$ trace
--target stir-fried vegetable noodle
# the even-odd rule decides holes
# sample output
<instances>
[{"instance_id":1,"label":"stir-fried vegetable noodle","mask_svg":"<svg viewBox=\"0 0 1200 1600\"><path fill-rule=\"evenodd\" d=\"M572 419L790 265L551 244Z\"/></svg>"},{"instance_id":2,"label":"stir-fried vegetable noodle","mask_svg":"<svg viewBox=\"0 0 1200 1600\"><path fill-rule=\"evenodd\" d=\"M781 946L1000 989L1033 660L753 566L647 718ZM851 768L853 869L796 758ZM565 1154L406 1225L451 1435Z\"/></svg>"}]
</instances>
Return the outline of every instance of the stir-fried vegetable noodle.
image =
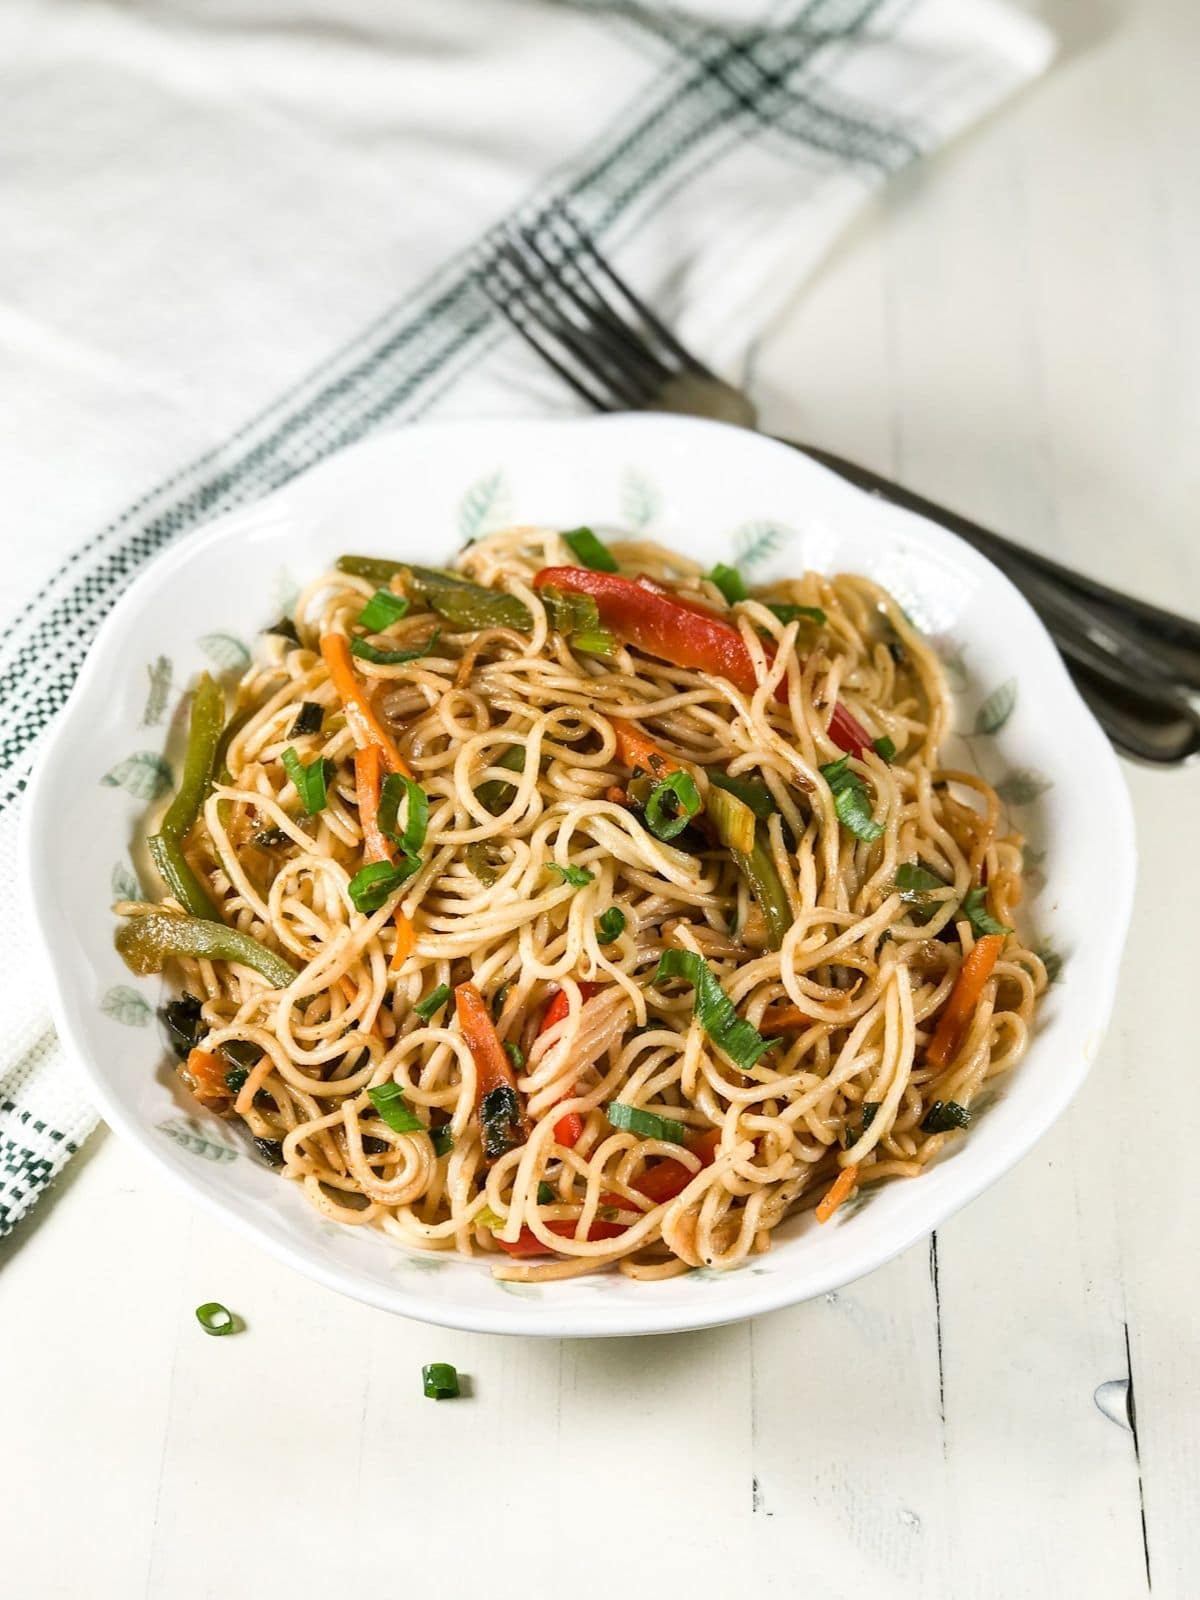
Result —
<instances>
[{"instance_id":1,"label":"stir-fried vegetable noodle","mask_svg":"<svg viewBox=\"0 0 1200 1600\"><path fill-rule=\"evenodd\" d=\"M1021 1059L1046 970L1012 927L1021 895L1021 838L1002 834L998 797L977 775L940 766L950 707L936 656L891 597L864 577L807 575L756 590L728 567L709 578L688 558L653 545L519 527L470 546L450 574L351 556L310 583L233 692L200 684L180 792L150 845L164 884L158 904L125 904L118 944L135 971L169 970L184 992L164 1013L188 1088L211 1113L242 1119L261 1151L328 1219L381 1229L406 1247L479 1256L502 1278L560 1278L609 1266L644 1279L742 1263L798 1208L825 1220L866 1185L919 1173L966 1125L984 1083Z\"/></svg>"}]
</instances>

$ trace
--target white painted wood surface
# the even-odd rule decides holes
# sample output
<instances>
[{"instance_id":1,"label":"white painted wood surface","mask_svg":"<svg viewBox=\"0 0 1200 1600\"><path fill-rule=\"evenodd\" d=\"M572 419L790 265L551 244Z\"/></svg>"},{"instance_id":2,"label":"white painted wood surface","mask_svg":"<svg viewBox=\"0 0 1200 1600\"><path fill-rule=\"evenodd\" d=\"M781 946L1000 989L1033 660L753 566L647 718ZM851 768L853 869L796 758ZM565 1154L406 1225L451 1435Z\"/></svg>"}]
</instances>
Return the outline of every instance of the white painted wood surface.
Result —
<instances>
[{"instance_id":1,"label":"white painted wood surface","mask_svg":"<svg viewBox=\"0 0 1200 1600\"><path fill-rule=\"evenodd\" d=\"M1129 769L1142 842L1141 884L1114 1023L1088 1085L1056 1129L1016 1171L928 1242L841 1294L733 1329L656 1340L565 1343L487 1339L427 1329L336 1298L263 1256L173 1195L110 1135L99 1135L31 1222L0 1247L0 1592L11 1596L241 1600L308 1593L591 1597L659 1593L915 1597L1144 1596L1200 1595L1199 1186L1182 1130L1199 1070L1193 1021L1200 771L1168 776ZM1049 80L972 139L898 184L765 345L757 379L770 426L854 456L1107 579L1200 615L1197 426L1200 421L1199 11L1191 0L1064 1L1048 8L1068 53ZM471 1398L437 1406L420 1397L419 1369L429 1359L453 1360L471 1379ZM192 1307L216 1296L245 1314L245 1335L217 1342L199 1332ZM1137 1436L1100 1414L1096 1386L1133 1375Z\"/></svg>"}]
</instances>

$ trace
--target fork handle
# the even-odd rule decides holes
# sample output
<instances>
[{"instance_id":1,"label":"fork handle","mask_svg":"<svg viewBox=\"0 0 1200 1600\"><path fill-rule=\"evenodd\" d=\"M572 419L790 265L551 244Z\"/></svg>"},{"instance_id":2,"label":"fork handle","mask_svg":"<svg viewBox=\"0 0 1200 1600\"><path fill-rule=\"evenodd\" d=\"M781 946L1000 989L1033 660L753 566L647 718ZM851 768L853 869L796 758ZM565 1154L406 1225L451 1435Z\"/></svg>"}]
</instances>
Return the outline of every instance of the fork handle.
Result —
<instances>
[{"instance_id":1,"label":"fork handle","mask_svg":"<svg viewBox=\"0 0 1200 1600\"><path fill-rule=\"evenodd\" d=\"M865 467L822 449L789 440L789 444L879 498L932 520L949 529L996 563L1022 590L1041 615L1053 593L1081 621L1084 617L1101 631L1092 637L1115 658L1126 650L1135 658L1127 663L1130 667L1155 670L1174 685L1200 691L1200 625L1191 619L1113 589L1015 543Z\"/></svg>"}]
</instances>

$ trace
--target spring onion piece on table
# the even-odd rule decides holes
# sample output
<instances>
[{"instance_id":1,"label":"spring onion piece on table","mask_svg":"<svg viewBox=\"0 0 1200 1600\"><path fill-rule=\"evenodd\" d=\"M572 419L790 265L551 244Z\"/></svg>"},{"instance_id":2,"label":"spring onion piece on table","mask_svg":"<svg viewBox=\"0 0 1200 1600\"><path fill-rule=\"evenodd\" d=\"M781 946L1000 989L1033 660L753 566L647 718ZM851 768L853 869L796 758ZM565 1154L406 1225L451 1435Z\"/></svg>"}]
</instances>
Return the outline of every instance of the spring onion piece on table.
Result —
<instances>
[{"instance_id":1,"label":"spring onion piece on table","mask_svg":"<svg viewBox=\"0 0 1200 1600\"><path fill-rule=\"evenodd\" d=\"M657 1139L677 1144L683 1144L686 1134L686 1126L682 1122L645 1109L615 1101L609 1103L605 1109L609 1123L615 1128L633 1133L641 1138Z\"/></svg>"},{"instance_id":2,"label":"spring onion piece on table","mask_svg":"<svg viewBox=\"0 0 1200 1600\"><path fill-rule=\"evenodd\" d=\"M224 724L224 693L208 673L201 675L192 703L189 731L179 788L162 819L158 833L147 840L148 849L168 889L190 915L216 920L220 915L214 902L185 857L183 843L198 817L211 788Z\"/></svg>"},{"instance_id":3,"label":"spring onion piece on table","mask_svg":"<svg viewBox=\"0 0 1200 1600\"><path fill-rule=\"evenodd\" d=\"M583 567L591 570L613 573L618 571L618 564L606 547L589 527L580 527L573 530L563 532L562 537Z\"/></svg>"},{"instance_id":4,"label":"spring onion piece on table","mask_svg":"<svg viewBox=\"0 0 1200 1600\"><path fill-rule=\"evenodd\" d=\"M645 819L648 830L664 843L676 837L686 828L689 821L701 812L702 804L696 784L690 773L679 770L655 783L646 802Z\"/></svg>"},{"instance_id":5,"label":"spring onion piece on table","mask_svg":"<svg viewBox=\"0 0 1200 1600\"><path fill-rule=\"evenodd\" d=\"M693 985L695 992L693 1013L715 1044L742 1070L749 1071L764 1053L772 1047L773 1041L762 1037L748 1021L738 1017L735 1009L705 959L695 952L673 949L662 953L652 981L656 985L669 978L682 978Z\"/></svg>"},{"instance_id":6,"label":"spring onion piece on table","mask_svg":"<svg viewBox=\"0 0 1200 1600\"><path fill-rule=\"evenodd\" d=\"M296 978L297 971L279 956L245 933L207 919L155 912L134 916L118 930L115 939L116 948L132 971L140 975L161 971L169 958L183 956L214 961L228 961L255 969L273 988L284 988Z\"/></svg>"},{"instance_id":7,"label":"spring onion piece on table","mask_svg":"<svg viewBox=\"0 0 1200 1600\"><path fill-rule=\"evenodd\" d=\"M195 1315L203 1330L212 1336L225 1336L235 1331L236 1323L234 1316L224 1305L218 1302L208 1302L196 1308Z\"/></svg>"},{"instance_id":8,"label":"spring onion piece on table","mask_svg":"<svg viewBox=\"0 0 1200 1600\"><path fill-rule=\"evenodd\" d=\"M422 1370L423 1396L436 1400L441 1400L459 1397L461 1392L458 1374L453 1364L439 1362L425 1365Z\"/></svg>"},{"instance_id":9,"label":"spring onion piece on table","mask_svg":"<svg viewBox=\"0 0 1200 1600\"><path fill-rule=\"evenodd\" d=\"M446 984L439 984L425 999L416 1003L413 1008L417 1015L427 1022L450 1000L452 991Z\"/></svg>"},{"instance_id":10,"label":"spring onion piece on table","mask_svg":"<svg viewBox=\"0 0 1200 1600\"><path fill-rule=\"evenodd\" d=\"M395 1132L403 1134L428 1132L425 1125L408 1105L399 1086L392 1081L367 1089L368 1097L386 1124Z\"/></svg>"},{"instance_id":11,"label":"spring onion piece on table","mask_svg":"<svg viewBox=\"0 0 1200 1600\"><path fill-rule=\"evenodd\" d=\"M404 618L409 609L410 603L406 597L393 593L389 588L379 588L357 618L358 624L370 633L383 633L388 627Z\"/></svg>"},{"instance_id":12,"label":"spring onion piece on table","mask_svg":"<svg viewBox=\"0 0 1200 1600\"><path fill-rule=\"evenodd\" d=\"M849 756L845 755L836 761L821 766L819 770L828 784L833 795L837 815L842 824L859 839L870 842L880 837L884 831L883 824L873 820L867 789L863 779L849 768Z\"/></svg>"},{"instance_id":13,"label":"spring onion piece on table","mask_svg":"<svg viewBox=\"0 0 1200 1600\"><path fill-rule=\"evenodd\" d=\"M282 752L280 760L295 788L305 811L308 815L315 815L325 809L328 801L327 787L330 770L326 758L320 757L305 765L294 747L289 746Z\"/></svg>"}]
</instances>

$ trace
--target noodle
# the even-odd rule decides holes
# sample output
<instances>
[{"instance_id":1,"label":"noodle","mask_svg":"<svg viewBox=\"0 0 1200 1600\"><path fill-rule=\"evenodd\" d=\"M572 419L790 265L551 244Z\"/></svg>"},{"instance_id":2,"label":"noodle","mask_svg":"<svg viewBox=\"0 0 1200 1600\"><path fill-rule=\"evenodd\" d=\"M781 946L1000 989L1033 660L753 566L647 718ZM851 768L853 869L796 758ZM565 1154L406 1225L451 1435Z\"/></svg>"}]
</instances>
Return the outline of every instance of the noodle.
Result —
<instances>
[{"instance_id":1,"label":"noodle","mask_svg":"<svg viewBox=\"0 0 1200 1600\"><path fill-rule=\"evenodd\" d=\"M938 764L950 710L937 659L892 598L864 577L806 574L731 605L695 562L643 541L609 547L648 605L707 607L747 675L676 664L584 599L573 613L537 574L578 563L558 532L518 527L478 542L460 556L454 577L518 604L464 617L478 591L438 596L447 577L397 569L365 634L359 616L381 586L374 562L325 573L303 590L293 620L297 643L277 636L236 688L237 727L181 849L225 924L282 957L297 976L276 988L242 958L178 955L173 966L200 1007L181 1075L208 1109L238 1118L326 1218L380 1229L407 1247L489 1258L498 1277L548 1280L610 1266L649 1281L701 1266L729 1268L764 1250L786 1216L818 1202L845 1169L838 1191L919 1173L965 1122L985 1082L1021 1060L1046 971L1007 924L1021 898L1021 839L1002 835L999 800L982 778ZM413 773L389 822L369 818L354 753L377 726L384 772ZM949 997L988 963L965 958L986 937L997 952L944 1067L924 1054ZM352 699L320 645L333 634L354 640ZM134 942L145 914L191 909L168 893L159 907L123 905ZM509 1139L492 1149L489 1104L510 1115ZM712 1008L724 1003L742 1033L728 1049ZM649 771L628 756L628 727L654 752ZM483 996L484 1018L468 1021L464 985ZM862 725L870 742L858 749L838 729ZM384 885L377 903L363 889L365 867ZM495 1099L498 1071L517 1092ZM488 1057L488 1029L508 1056Z\"/></svg>"}]
</instances>

